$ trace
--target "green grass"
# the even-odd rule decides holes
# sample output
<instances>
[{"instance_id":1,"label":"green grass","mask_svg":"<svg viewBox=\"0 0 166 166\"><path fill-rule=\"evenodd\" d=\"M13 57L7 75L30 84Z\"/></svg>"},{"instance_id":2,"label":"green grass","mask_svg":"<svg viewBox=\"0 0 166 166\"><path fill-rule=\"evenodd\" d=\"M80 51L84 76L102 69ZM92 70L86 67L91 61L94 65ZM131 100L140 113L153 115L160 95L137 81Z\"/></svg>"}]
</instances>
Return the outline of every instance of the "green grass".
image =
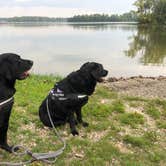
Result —
<instances>
[{"instance_id":1,"label":"green grass","mask_svg":"<svg viewBox=\"0 0 166 166\"><path fill-rule=\"evenodd\" d=\"M120 115L119 118L119 119L122 124L126 124L132 126L130 127L135 127L139 124L143 124L144 123L144 119L143 115L140 114L135 112L136 113L125 113Z\"/></svg>"},{"instance_id":2,"label":"green grass","mask_svg":"<svg viewBox=\"0 0 166 166\"><path fill-rule=\"evenodd\" d=\"M112 110L115 112L120 113L124 113L125 111L125 107L122 101L121 100L117 100L113 102L112 105Z\"/></svg>"},{"instance_id":3,"label":"green grass","mask_svg":"<svg viewBox=\"0 0 166 166\"><path fill-rule=\"evenodd\" d=\"M104 166L108 165L137 166L148 166L165 165L162 163L166 163L166 151L164 148L166 145L166 135L163 129L165 129L166 101L158 99L153 100L127 96L119 96L117 93L110 90L101 84L96 87L95 93L90 97L87 105L83 107L82 111L84 120L89 122L89 127L84 128L80 125L77 126L80 135L75 137L70 134L70 129L68 124L57 128L67 143L67 147L63 154L58 159L54 165L61 166ZM43 125L39 119L38 112L39 107L42 101L53 87L55 83L61 79L61 77L51 76L33 75L25 81L18 81L16 86L17 92L15 95L15 102L10 120L10 125L8 133L8 139L10 144L20 144L25 146L34 152L44 152L53 151L61 147L61 143L58 141L57 136L54 135L53 131L43 126ZM0 161L12 161L14 162L28 159L28 156L17 157L0 149ZM128 107L137 109L138 113L131 113L127 112ZM33 166L42 166L47 165L40 162L36 162L30 165ZM140 113L140 106L144 108L144 114ZM149 122L147 121L147 117L153 119ZM147 107L148 104L153 105L153 107ZM149 123L153 121L152 125ZM121 143L119 147L119 142Z\"/></svg>"},{"instance_id":4,"label":"green grass","mask_svg":"<svg viewBox=\"0 0 166 166\"><path fill-rule=\"evenodd\" d=\"M143 148L148 147L146 146L151 146L153 145L156 140L157 142L157 137L155 132L147 132L142 136L134 136L126 135L123 139L124 141L133 145L133 146L137 146Z\"/></svg>"},{"instance_id":5,"label":"green grass","mask_svg":"<svg viewBox=\"0 0 166 166\"><path fill-rule=\"evenodd\" d=\"M149 106L146 111L147 113L148 114L152 117L156 119L158 119L160 117L160 113L158 109L154 106L152 105L153 106Z\"/></svg>"},{"instance_id":6,"label":"green grass","mask_svg":"<svg viewBox=\"0 0 166 166\"><path fill-rule=\"evenodd\" d=\"M166 121L159 121L161 120L157 121L157 125L159 129L160 128L163 129L161 128L166 129Z\"/></svg>"}]
</instances>

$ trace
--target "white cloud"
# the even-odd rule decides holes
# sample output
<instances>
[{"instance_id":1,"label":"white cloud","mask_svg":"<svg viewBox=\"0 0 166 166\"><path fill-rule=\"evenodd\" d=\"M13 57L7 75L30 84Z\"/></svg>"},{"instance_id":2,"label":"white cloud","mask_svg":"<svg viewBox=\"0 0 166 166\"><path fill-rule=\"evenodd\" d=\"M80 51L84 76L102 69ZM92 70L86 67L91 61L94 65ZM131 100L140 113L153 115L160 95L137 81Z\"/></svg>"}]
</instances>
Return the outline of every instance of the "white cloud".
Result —
<instances>
[{"instance_id":1,"label":"white cloud","mask_svg":"<svg viewBox=\"0 0 166 166\"><path fill-rule=\"evenodd\" d=\"M17 2L26 2L30 0L28 0L14 0Z\"/></svg>"},{"instance_id":2,"label":"white cloud","mask_svg":"<svg viewBox=\"0 0 166 166\"><path fill-rule=\"evenodd\" d=\"M82 9L68 8L62 8L50 7L46 7L42 6L44 7L4 7L0 7L0 16L3 17L23 16L40 16L57 17L69 17L74 15L83 14L88 14L95 13L95 11L91 10Z\"/></svg>"},{"instance_id":3,"label":"white cloud","mask_svg":"<svg viewBox=\"0 0 166 166\"><path fill-rule=\"evenodd\" d=\"M129 11L134 8L133 7L132 5L135 0L117 0L115 1L107 0L59 0L0 0L0 17L9 17L25 15L33 15L57 17L65 17L72 16L76 14L85 14L87 11L87 14L92 13L102 13L115 14L120 13L118 14L124 13Z\"/></svg>"}]
</instances>

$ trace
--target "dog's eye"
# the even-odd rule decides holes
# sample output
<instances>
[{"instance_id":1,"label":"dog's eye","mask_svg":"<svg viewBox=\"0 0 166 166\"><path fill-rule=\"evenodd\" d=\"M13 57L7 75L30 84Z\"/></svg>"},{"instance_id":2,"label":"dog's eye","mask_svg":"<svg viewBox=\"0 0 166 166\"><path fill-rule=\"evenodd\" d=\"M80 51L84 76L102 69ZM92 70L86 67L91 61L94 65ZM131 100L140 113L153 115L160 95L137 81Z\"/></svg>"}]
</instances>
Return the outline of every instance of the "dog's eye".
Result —
<instances>
[{"instance_id":1,"label":"dog's eye","mask_svg":"<svg viewBox=\"0 0 166 166\"><path fill-rule=\"evenodd\" d=\"M21 62L21 59L18 59L17 62Z\"/></svg>"},{"instance_id":2,"label":"dog's eye","mask_svg":"<svg viewBox=\"0 0 166 166\"><path fill-rule=\"evenodd\" d=\"M21 59L17 59L16 62L20 64L21 63Z\"/></svg>"}]
</instances>

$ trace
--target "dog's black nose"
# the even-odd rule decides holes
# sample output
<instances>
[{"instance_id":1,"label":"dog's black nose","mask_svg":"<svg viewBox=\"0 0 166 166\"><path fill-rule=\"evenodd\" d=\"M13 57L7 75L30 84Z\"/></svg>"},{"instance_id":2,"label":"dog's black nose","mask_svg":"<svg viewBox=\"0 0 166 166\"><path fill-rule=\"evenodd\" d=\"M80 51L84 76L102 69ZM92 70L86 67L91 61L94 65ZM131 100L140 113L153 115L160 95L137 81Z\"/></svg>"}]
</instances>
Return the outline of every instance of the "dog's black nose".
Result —
<instances>
[{"instance_id":1,"label":"dog's black nose","mask_svg":"<svg viewBox=\"0 0 166 166\"><path fill-rule=\"evenodd\" d=\"M109 71L105 70L104 69L103 74L104 77L107 76L108 72Z\"/></svg>"}]
</instances>

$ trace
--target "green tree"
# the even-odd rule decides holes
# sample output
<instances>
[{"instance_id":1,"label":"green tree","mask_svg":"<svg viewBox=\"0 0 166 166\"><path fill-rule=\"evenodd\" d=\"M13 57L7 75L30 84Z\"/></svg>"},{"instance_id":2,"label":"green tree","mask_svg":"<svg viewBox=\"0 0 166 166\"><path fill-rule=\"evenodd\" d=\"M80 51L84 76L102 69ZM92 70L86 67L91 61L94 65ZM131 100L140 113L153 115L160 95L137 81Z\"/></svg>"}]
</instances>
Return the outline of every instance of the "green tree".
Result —
<instances>
[{"instance_id":1,"label":"green tree","mask_svg":"<svg viewBox=\"0 0 166 166\"><path fill-rule=\"evenodd\" d=\"M158 0L160 1L156 1L156 3L154 7L154 14L153 15L154 19L157 23L166 24L166 0Z\"/></svg>"},{"instance_id":2,"label":"green tree","mask_svg":"<svg viewBox=\"0 0 166 166\"><path fill-rule=\"evenodd\" d=\"M166 0L137 0L134 4L137 8L138 19L140 23L150 23L165 24L166 20Z\"/></svg>"},{"instance_id":3,"label":"green tree","mask_svg":"<svg viewBox=\"0 0 166 166\"><path fill-rule=\"evenodd\" d=\"M138 17L140 22L144 23L148 23L152 21L152 17L153 9L154 1L152 0L137 0L134 4L137 8L137 13L139 17Z\"/></svg>"},{"instance_id":4,"label":"green tree","mask_svg":"<svg viewBox=\"0 0 166 166\"><path fill-rule=\"evenodd\" d=\"M108 14L99 14L83 15L77 15L67 19L69 20L67 21L72 22L116 22L125 21L123 22L128 21L137 21L137 17L135 12L132 11L128 13L125 13L121 15L114 14L109 16Z\"/></svg>"}]
</instances>

